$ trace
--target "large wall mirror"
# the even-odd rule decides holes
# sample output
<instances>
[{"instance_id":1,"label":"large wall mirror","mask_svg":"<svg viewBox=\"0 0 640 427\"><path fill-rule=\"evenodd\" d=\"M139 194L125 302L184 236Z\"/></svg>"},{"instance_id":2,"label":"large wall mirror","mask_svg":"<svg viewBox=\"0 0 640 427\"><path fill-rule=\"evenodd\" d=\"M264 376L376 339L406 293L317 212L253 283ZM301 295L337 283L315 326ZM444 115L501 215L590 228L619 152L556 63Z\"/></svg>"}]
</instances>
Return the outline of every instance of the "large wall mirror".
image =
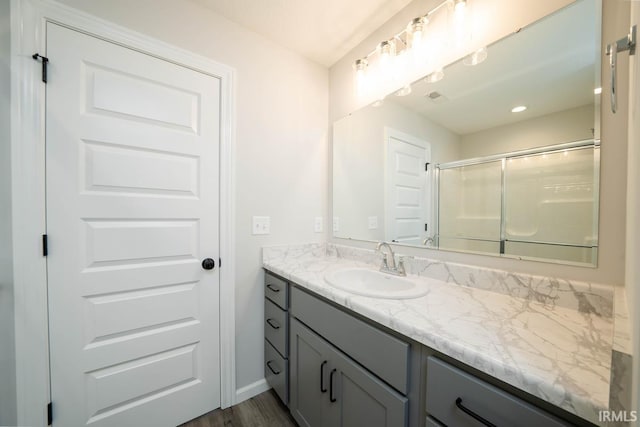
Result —
<instances>
[{"instance_id":1,"label":"large wall mirror","mask_svg":"<svg viewBox=\"0 0 640 427\"><path fill-rule=\"evenodd\" d=\"M487 60L472 67L461 60L444 68L445 78L434 83L423 79L414 83L412 93L405 96L390 95L335 122L333 128L333 237L372 241L386 241L415 246L584 265L596 265L598 243L600 48L601 2L597 0L578 0L570 5L489 46Z\"/></svg>"}]
</instances>

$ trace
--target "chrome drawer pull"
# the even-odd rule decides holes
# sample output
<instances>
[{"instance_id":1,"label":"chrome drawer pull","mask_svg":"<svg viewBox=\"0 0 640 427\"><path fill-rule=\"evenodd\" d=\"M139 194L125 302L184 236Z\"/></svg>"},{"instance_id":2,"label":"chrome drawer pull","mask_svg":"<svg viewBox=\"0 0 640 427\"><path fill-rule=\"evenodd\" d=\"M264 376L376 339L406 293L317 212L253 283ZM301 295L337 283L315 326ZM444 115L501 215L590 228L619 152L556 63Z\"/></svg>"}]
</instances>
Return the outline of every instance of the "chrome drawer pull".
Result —
<instances>
[{"instance_id":1,"label":"chrome drawer pull","mask_svg":"<svg viewBox=\"0 0 640 427\"><path fill-rule=\"evenodd\" d=\"M471 410L462 405L462 398L458 397L455 402L456 406L462 411L482 424L488 427L497 427L494 424L475 413Z\"/></svg>"},{"instance_id":2,"label":"chrome drawer pull","mask_svg":"<svg viewBox=\"0 0 640 427\"><path fill-rule=\"evenodd\" d=\"M277 287L271 284L266 284L267 288L274 292L280 292L280 289Z\"/></svg>"},{"instance_id":3,"label":"chrome drawer pull","mask_svg":"<svg viewBox=\"0 0 640 427\"><path fill-rule=\"evenodd\" d=\"M265 321L274 329L280 329L280 325L272 319L270 318L269 318Z\"/></svg>"},{"instance_id":4,"label":"chrome drawer pull","mask_svg":"<svg viewBox=\"0 0 640 427\"><path fill-rule=\"evenodd\" d=\"M279 375L281 371L279 370L276 371L271 365L271 363L274 361L269 361L267 362L266 363L267 367L270 369L273 374L278 375Z\"/></svg>"}]
</instances>

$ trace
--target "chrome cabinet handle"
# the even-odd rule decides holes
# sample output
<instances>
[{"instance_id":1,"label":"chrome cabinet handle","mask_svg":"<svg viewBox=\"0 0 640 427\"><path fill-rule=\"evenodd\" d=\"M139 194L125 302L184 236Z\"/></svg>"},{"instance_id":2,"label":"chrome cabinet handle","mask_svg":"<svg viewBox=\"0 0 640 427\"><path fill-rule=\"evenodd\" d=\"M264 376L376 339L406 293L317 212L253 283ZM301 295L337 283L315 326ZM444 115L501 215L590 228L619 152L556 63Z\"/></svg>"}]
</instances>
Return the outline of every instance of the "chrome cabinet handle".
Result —
<instances>
[{"instance_id":1,"label":"chrome cabinet handle","mask_svg":"<svg viewBox=\"0 0 640 427\"><path fill-rule=\"evenodd\" d=\"M488 427L496 427L496 425L487 420L464 406L463 406L461 397L458 397L455 402L456 406L462 411L482 424Z\"/></svg>"}]
</instances>

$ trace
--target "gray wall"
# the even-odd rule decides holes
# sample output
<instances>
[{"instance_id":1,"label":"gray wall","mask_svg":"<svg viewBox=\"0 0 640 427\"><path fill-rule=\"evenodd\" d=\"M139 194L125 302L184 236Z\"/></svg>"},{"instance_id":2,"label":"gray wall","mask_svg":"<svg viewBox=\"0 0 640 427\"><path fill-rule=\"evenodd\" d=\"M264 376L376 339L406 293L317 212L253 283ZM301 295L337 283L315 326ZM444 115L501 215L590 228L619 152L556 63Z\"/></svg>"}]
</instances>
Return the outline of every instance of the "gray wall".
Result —
<instances>
[{"instance_id":1,"label":"gray wall","mask_svg":"<svg viewBox=\"0 0 640 427\"><path fill-rule=\"evenodd\" d=\"M10 2L6 0L0 0L0 425L16 425L16 400L14 334L13 285L11 231L11 183L10 118Z\"/></svg>"}]
</instances>

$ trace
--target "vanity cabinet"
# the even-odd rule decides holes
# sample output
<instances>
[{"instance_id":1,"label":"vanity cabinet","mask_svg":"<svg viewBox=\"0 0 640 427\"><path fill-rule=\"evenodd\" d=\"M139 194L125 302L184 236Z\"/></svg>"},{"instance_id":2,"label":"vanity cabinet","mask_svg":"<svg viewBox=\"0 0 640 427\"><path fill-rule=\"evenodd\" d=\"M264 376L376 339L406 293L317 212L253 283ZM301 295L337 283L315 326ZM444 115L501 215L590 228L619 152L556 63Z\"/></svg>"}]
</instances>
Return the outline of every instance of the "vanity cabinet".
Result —
<instances>
[{"instance_id":1,"label":"vanity cabinet","mask_svg":"<svg viewBox=\"0 0 640 427\"><path fill-rule=\"evenodd\" d=\"M594 426L588 422L509 386L490 376L474 370L450 358L299 286L266 271L265 279L265 375L268 382L288 408L299 425L305 427L455 427L504 426L531 427Z\"/></svg>"},{"instance_id":2,"label":"vanity cabinet","mask_svg":"<svg viewBox=\"0 0 640 427\"><path fill-rule=\"evenodd\" d=\"M409 390L409 344L398 339L293 286L291 290L290 369L290 411L300 426L344 426L403 427L409 424L409 400L406 395Z\"/></svg>"},{"instance_id":3,"label":"vanity cabinet","mask_svg":"<svg viewBox=\"0 0 640 427\"><path fill-rule=\"evenodd\" d=\"M426 408L428 415L426 426L444 426L467 427L485 426L552 427L566 427L571 425L538 408L463 371L435 357L427 357Z\"/></svg>"},{"instance_id":4,"label":"vanity cabinet","mask_svg":"<svg viewBox=\"0 0 640 427\"><path fill-rule=\"evenodd\" d=\"M266 381L274 390L284 404L288 406L289 396L289 318L288 314L289 302L289 284L284 280L266 271L265 281L264 333L265 337L264 348L264 356L265 364L264 369Z\"/></svg>"}]
</instances>

